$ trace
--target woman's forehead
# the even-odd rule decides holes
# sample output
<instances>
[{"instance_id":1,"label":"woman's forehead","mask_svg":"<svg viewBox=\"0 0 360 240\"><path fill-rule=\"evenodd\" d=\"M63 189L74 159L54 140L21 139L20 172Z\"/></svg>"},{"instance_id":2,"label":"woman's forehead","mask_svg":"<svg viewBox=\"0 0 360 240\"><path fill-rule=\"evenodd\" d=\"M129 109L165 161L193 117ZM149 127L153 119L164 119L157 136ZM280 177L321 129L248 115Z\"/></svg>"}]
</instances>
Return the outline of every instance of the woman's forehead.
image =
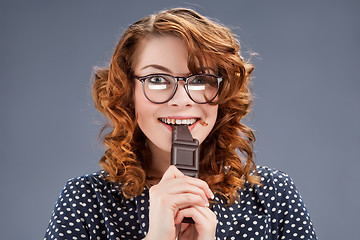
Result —
<instances>
[{"instance_id":1,"label":"woman's forehead","mask_svg":"<svg viewBox=\"0 0 360 240\"><path fill-rule=\"evenodd\" d=\"M190 47L194 44L186 44L183 39L175 35L169 35L149 36L140 40L134 54L134 63L133 65L135 70L142 68L158 66L158 70L163 70L170 73L172 68L166 66L185 64L189 71L179 71L183 73L187 72L194 73L216 73L218 68L216 60L211 56L200 49L195 47Z\"/></svg>"},{"instance_id":2,"label":"woman's forehead","mask_svg":"<svg viewBox=\"0 0 360 240\"><path fill-rule=\"evenodd\" d=\"M161 36L159 37L154 37L143 40L139 49L137 53L137 61L135 67L135 71L159 70L163 72L172 73L185 73L189 72L187 65L188 53L186 48L182 40L176 37L168 36Z\"/></svg>"}]
</instances>

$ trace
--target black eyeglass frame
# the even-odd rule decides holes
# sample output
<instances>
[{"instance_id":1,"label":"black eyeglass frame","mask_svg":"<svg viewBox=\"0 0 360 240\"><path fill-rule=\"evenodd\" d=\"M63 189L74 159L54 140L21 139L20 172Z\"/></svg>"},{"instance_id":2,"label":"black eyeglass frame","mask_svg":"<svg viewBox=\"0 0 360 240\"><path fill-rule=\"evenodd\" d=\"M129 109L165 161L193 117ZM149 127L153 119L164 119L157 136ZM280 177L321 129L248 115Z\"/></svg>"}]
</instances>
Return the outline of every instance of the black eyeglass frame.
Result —
<instances>
[{"instance_id":1,"label":"black eyeglass frame","mask_svg":"<svg viewBox=\"0 0 360 240\"><path fill-rule=\"evenodd\" d=\"M135 76L135 78L141 82L144 96L151 102L157 104L162 104L167 102L171 100L174 96L177 90L178 86L178 81L185 81L184 87L187 94L192 101L198 104L204 104L209 103L216 98L216 97L219 93L220 88L220 84L223 80L222 76L218 76L213 74L194 74L187 77L178 77L163 73L158 73L160 74L151 74L144 76ZM205 102L198 102L194 100L189 92L188 87L188 82L190 78L194 77L195 76L211 76L217 78L218 83L217 85L217 89L216 93L213 98ZM150 99L147 95L145 89L145 80L150 77L152 77L153 76L167 76L173 78L175 81L175 87L170 97L166 100L161 102L157 102Z\"/></svg>"}]
</instances>

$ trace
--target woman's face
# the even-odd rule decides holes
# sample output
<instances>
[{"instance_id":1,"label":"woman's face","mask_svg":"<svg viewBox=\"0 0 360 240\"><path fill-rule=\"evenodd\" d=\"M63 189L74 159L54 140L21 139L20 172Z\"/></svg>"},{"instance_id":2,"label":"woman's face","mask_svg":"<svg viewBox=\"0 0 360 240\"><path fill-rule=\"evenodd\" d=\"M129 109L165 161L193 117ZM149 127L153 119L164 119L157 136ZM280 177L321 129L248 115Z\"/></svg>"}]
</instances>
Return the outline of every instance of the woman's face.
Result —
<instances>
[{"instance_id":1,"label":"woman's face","mask_svg":"<svg viewBox=\"0 0 360 240\"><path fill-rule=\"evenodd\" d=\"M184 87L184 81L180 81L176 92L173 98L169 101L165 103L159 104L152 103L144 96L142 88L142 83L136 79L135 82L135 90L134 95L135 109L138 119L138 123L140 128L146 136L151 149L154 147L166 152L171 152L171 143L172 135L170 125L164 123L159 120L163 118L172 119L196 119L198 121L188 127L193 137L199 140L199 144L203 142L214 126L217 116L218 105L200 104L194 103L187 94ZM172 36L161 36L151 38L144 40L137 57L137 61L134 70L136 76L144 76L152 74L164 73L179 77L186 77L191 75L187 65L188 55L186 47L180 38ZM204 121L208 124L199 124Z\"/></svg>"}]
</instances>

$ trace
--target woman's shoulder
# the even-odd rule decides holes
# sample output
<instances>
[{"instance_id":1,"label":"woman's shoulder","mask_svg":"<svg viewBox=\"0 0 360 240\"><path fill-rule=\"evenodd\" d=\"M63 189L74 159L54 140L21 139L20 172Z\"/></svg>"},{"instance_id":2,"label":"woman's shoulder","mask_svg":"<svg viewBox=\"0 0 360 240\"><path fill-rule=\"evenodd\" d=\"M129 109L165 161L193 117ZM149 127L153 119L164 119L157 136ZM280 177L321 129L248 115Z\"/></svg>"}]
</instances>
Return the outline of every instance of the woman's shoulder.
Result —
<instances>
[{"instance_id":1,"label":"woman's shoulder","mask_svg":"<svg viewBox=\"0 0 360 240\"><path fill-rule=\"evenodd\" d=\"M117 184L110 182L106 180L106 176L107 176L105 171L102 170L100 171L89 174L83 175L69 179L67 181L63 190L63 192L75 194L80 195L78 194L83 195L83 194L87 195L95 193L103 193L103 194L107 193L118 192L119 187Z\"/></svg>"},{"instance_id":2,"label":"woman's shoulder","mask_svg":"<svg viewBox=\"0 0 360 240\"><path fill-rule=\"evenodd\" d=\"M292 178L286 173L277 169L264 166L258 166L256 167L258 175L260 178L260 185L255 185L247 184L246 192L252 192L257 195L263 202L274 204L276 202L282 202L286 201L290 198L299 198L299 193Z\"/></svg>"},{"instance_id":3,"label":"woman's shoulder","mask_svg":"<svg viewBox=\"0 0 360 240\"><path fill-rule=\"evenodd\" d=\"M83 175L81 175L77 177L71 178L67 180L67 185L83 186L82 188L86 187L84 186L98 185L102 185L106 183L104 171L98 171L98 172L94 172L89 174Z\"/></svg>"},{"instance_id":4,"label":"woman's shoulder","mask_svg":"<svg viewBox=\"0 0 360 240\"><path fill-rule=\"evenodd\" d=\"M239 198L227 208L220 198L215 199L220 201L214 204L213 209L218 218L219 224L218 235L223 239L241 235L245 238L252 238L257 239L258 235L273 239L317 239L309 215L300 195L289 175L276 169L265 166L257 166L256 168L260 181L261 185L256 185L249 183L246 184L244 189L239 189Z\"/></svg>"},{"instance_id":5,"label":"woman's shoulder","mask_svg":"<svg viewBox=\"0 0 360 240\"><path fill-rule=\"evenodd\" d=\"M289 175L284 172L274 168L271 168L267 166L263 166L257 165L256 168L257 171L260 177L261 177L264 179L282 179L286 180L290 179Z\"/></svg>"},{"instance_id":6,"label":"woman's shoulder","mask_svg":"<svg viewBox=\"0 0 360 240\"><path fill-rule=\"evenodd\" d=\"M273 187L276 190L283 189L283 188L291 185L291 186L295 185L291 177L286 173L277 169L268 167L269 166L257 166L256 168L258 175L260 178L260 184L261 182L260 188L265 189L271 188L270 189L271 191Z\"/></svg>"},{"instance_id":7,"label":"woman's shoulder","mask_svg":"<svg viewBox=\"0 0 360 240\"><path fill-rule=\"evenodd\" d=\"M279 170L265 166L257 166L256 168L257 174L260 178L260 184L253 184L249 182L245 183L245 188L239 190L240 202L235 202L235 204L243 205L256 206L260 204L262 206L260 211L264 211L265 214L269 214L274 213L274 210L279 208L279 206L283 207L287 207L297 202L302 202L301 197L291 177L287 174ZM252 173L255 174L255 171Z\"/></svg>"}]
</instances>

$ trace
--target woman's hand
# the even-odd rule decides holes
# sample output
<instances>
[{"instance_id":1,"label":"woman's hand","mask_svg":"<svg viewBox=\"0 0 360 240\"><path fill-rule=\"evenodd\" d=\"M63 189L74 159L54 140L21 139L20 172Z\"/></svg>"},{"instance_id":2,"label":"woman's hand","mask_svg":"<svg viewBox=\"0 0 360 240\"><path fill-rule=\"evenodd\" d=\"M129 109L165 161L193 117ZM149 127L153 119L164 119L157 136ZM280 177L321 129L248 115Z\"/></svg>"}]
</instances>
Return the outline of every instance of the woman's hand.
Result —
<instances>
[{"instance_id":1,"label":"woman's hand","mask_svg":"<svg viewBox=\"0 0 360 240\"><path fill-rule=\"evenodd\" d=\"M181 223L180 229L179 240L189 239L204 240L215 239L215 235L217 222L216 215L207 207L194 206L179 211L175 219L175 224ZM190 224L182 223L181 222L184 217L190 217L194 220L195 224Z\"/></svg>"},{"instance_id":2,"label":"woman's hand","mask_svg":"<svg viewBox=\"0 0 360 240\"><path fill-rule=\"evenodd\" d=\"M216 222L216 218L213 212L206 207L209 206L208 198L212 198L213 194L205 181L198 179L186 176L182 173L174 166L170 166L163 176L159 183L150 188L149 229L146 239L175 239L178 234L177 229L181 228L180 232L184 239L206 239L213 239L215 235ZM179 224L184 217L192 217L196 224ZM209 232L214 235L209 238ZM177 228L174 224L178 224Z\"/></svg>"}]
</instances>

